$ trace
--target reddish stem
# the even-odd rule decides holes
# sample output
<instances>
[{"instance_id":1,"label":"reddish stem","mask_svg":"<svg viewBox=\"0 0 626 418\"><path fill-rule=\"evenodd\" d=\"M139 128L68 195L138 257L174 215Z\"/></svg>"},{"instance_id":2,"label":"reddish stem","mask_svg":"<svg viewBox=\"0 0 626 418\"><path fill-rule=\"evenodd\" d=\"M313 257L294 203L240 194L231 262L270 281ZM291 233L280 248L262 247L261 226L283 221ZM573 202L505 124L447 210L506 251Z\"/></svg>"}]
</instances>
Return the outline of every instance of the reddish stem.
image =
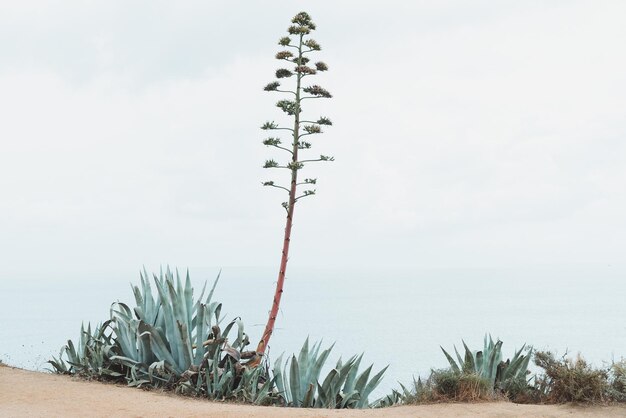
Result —
<instances>
[{"instance_id":1,"label":"reddish stem","mask_svg":"<svg viewBox=\"0 0 626 418\"><path fill-rule=\"evenodd\" d=\"M283 292L283 288L286 272L288 257L293 216L295 201L295 188L292 184L290 195L290 202L292 199L292 195L294 202L289 207L286 223L282 254L279 272L271 311L262 337L257 347L257 352L259 355L263 355L273 332L274 326L279 310L280 303Z\"/></svg>"}]
</instances>

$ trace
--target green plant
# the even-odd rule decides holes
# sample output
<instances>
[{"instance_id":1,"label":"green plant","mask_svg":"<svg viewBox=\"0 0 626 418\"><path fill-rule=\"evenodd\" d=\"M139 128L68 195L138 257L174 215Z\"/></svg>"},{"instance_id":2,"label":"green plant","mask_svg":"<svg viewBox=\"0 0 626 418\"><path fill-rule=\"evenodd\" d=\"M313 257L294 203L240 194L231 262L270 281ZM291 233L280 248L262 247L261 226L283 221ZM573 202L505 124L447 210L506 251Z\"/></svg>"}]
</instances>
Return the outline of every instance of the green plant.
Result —
<instances>
[{"instance_id":1,"label":"green plant","mask_svg":"<svg viewBox=\"0 0 626 418\"><path fill-rule=\"evenodd\" d=\"M59 358L52 358L49 362L57 373L79 374L88 377L125 379L130 386L164 387L182 393L203 396L213 399L235 399L259 403L273 402L277 397L273 391L274 379L270 379L267 368L247 369L245 361L254 356L254 352L242 350L250 343L240 318L234 319L221 331L221 304L212 300L219 275L205 299L206 284L196 301L188 273L183 282L178 274L174 275L169 269L154 278L155 294L145 271L141 275L141 286L133 286L136 305L133 309L123 303L113 303L110 313L110 319L92 333L90 326L82 329L77 345L70 340L62 349ZM234 340L229 341L230 333L236 331Z\"/></svg>"},{"instance_id":2,"label":"green plant","mask_svg":"<svg viewBox=\"0 0 626 418\"><path fill-rule=\"evenodd\" d=\"M545 370L544 374L537 377L535 385L543 387L546 401L557 403L569 402L586 403L602 402L609 399L609 392L608 369L595 369L584 360L579 354L574 360L564 356L560 359L556 359L553 353L545 351L535 352L535 364Z\"/></svg>"},{"instance_id":3,"label":"green plant","mask_svg":"<svg viewBox=\"0 0 626 418\"><path fill-rule=\"evenodd\" d=\"M359 367L362 359L362 355L352 357L344 363L340 358L334 368L330 370L324 379L320 380L320 373L326 362L333 346L320 352L321 342L316 343L309 347L308 337L297 358L295 354L282 365L282 356L275 362L274 373L278 390L287 405L296 407L335 408L363 408L369 406L368 397L381 381L387 366L370 378L372 365L359 374Z\"/></svg>"},{"instance_id":4,"label":"green plant","mask_svg":"<svg viewBox=\"0 0 626 418\"><path fill-rule=\"evenodd\" d=\"M295 77L295 85L290 88L282 89L279 81L270 82L263 90L287 94L289 98L278 101L276 105L291 119L293 128L280 126L274 122L266 122L260 129L274 131L286 131L291 138L291 144L283 144L280 137L270 137L263 140L264 145L275 148L288 154L288 161L282 164L272 159L266 160L263 168L274 169L285 169L290 172L290 183L284 186L272 181L263 182L264 186L276 188L288 193L288 200L282 203L287 215L278 278L269 317L265 328L256 350L259 355L263 355L271 337L282 296L290 246L292 225L296 203L301 199L315 194L315 189L307 189L298 194L299 186L309 187L318 183L316 178L307 178L299 182L298 175L300 170L310 163L325 161L334 161L333 157L322 155L317 158L301 158L300 153L311 148L312 144L307 137L322 133L321 127L333 125L327 117L320 117L315 120L306 120L302 118L303 107L301 103L305 100L333 97L328 91L316 84L303 86L303 82L317 73L328 70L328 66L323 62L316 62L314 66L309 66L309 55L322 49L315 40L308 37L316 27L307 12L300 12L292 20L293 25L288 28L288 33L296 39L287 36L280 39L279 44L287 49L277 53L275 57L293 68L281 68L276 71L276 78L280 80Z\"/></svg>"},{"instance_id":5,"label":"green plant","mask_svg":"<svg viewBox=\"0 0 626 418\"><path fill-rule=\"evenodd\" d=\"M528 366L532 353L532 348L528 348L524 345L514 354L513 358L506 361L502 361L502 341L498 340L494 343L493 339L489 336L485 335L484 340L484 346L482 351L471 351L463 340L464 352L464 357L461 356L455 346L456 361L442 346L441 348L449 363L453 372L458 375L467 374L473 374L478 376L487 381L490 387L507 393L509 388L519 386L520 382L526 383L528 371Z\"/></svg>"},{"instance_id":6,"label":"green plant","mask_svg":"<svg viewBox=\"0 0 626 418\"><path fill-rule=\"evenodd\" d=\"M464 374L459 377L459 387L455 399L464 402L471 402L481 400L489 400L494 398L493 390L488 381L480 376L473 374Z\"/></svg>"},{"instance_id":7,"label":"green plant","mask_svg":"<svg viewBox=\"0 0 626 418\"><path fill-rule=\"evenodd\" d=\"M493 390L488 380L479 375L472 373L457 373L449 369L444 370L437 370L432 372L429 383L432 384L434 394L436 399L452 400L465 402L490 399L493 394Z\"/></svg>"},{"instance_id":8,"label":"green plant","mask_svg":"<svg viewBox=\"0 0 626 418\"><path fill-rule=\"evenodd\" d=\"M111 309L111 316L120 354L112 357L113 361L121 363L132 368L144 378L150 379L157 376L149 370L154 363L163 362L162 370L168 372L160 374L179 376L194 366L199 367L207 353L211 357L224 335L208 335L213 325L218 326L220 321L221 304L211 300L219 277L215 281L211 290L203 301L206 285L197 301L194 301L193 289L187 273L184 284L176 272L176 280L170 269L153 278L158 292L155 299L146 272L141 273L141 288L134 286L133 290L137 307L131 310L125 303L115 303ZM227 336L233 325L238 324L238 337L235 341L235 350L248 340L243 331L243 325L239 319L231 323L224 331ZM204 344L209 337L213 337L213 344Z\"/></svg>"},{"instance_id":9,"label":"green plant","mask_svg":"<svg viewBox=\"0 0 626 418\"><path fill-rule=\"evenodd\" d=\"M379 408L405 404L415 404L433 402L435 399L435 389L432 377L434 371L431 372L430 378L423 382L419 377L417 381L413 378L412 386L409 388L399 382L401 389L392 389L391 393L379 399L375 403L375 407Z\"/></svg>"},{"instance_id":10,"label":"green plant","mask_svg":"<svg viewBox=\"0 0 626 418\"><path fill-rule=\"evenodd\" d=\"M502 394L515 401L530 390L527 382L528 366L533 350L524 346L518 350L510 360L502 361L502 341L494 342L491 336L486 335L484 339L484 346L482 351L471 351L463 340L464 356L454 347L456 359L451 356L445 349L441 348L450 365L449 369L432 370L429 377L424 382L419 378L413 381L412 387L408 388L400 383L401 389L395 389L389 394L378 400L376 404L380 407L406 403L413 404L432 402L443 400L468 401L497 398Z\"/></svg>"},{"instance_id":11,"label":"green plant","mask_svg":"<svg viewBox=\"0 0 626 418\"><path fill-rule=\"evenodd\" d=\"M123 376L119 368L110 362L110 357L114 347L110 331L107 335L106 331L110 328L111 319L101 324L97 325L92 332L90 323L85 330L83 323L76 346L71 339L67 343L61 350L58 358L53 357L49 362L57 372L65 374L79 374L102 378L117 378ZM68 361L63 360L64 354Z\"/></svg>"},{"instance_id":12,"label":"green plant","mask_svg":"<svg viewBox=\"0 0 626 418\"><path fill-rule=\"evenodd\" d=\"M392 389L391 393L388 394L374 402L374 407L379 408L393 406L403 404L415 404L432 401L434 399L432 382L429 378L425 384L419 377L416 381L414 377L411 387L406 386L401 383L399 383L401 389Z\"/></svg>"},{"instance_id":13,"label":"green plant","mask_svg":"<svg viewBox=\"0 0 626 418\"><path fill-rule=\"evenodd\" d=\"M407 400L413 395L410 393L404 394L399 391L395 389L392 389L391 393L388 394L374 402L373 405L374 408L384 408L399 405L407 402Z\"/></svg>"},{"instance_id":14,"label":"green plant","mask_svg":"<svg viewBox=\"0 0 626 418\"><path fill-rule=\"evenodd\" d=\"M457 373L449 369L443 369L441 370L432 370L430 378L434 391L438 395L448 399L455 399L458 395L460 387L460 380L462 376L467 376L460 373Z\"/></svg>"},{"instance_id":15,"label":"green plant","mask_svg":"<svg viewBox=\"0 0 626 418\"><path fill-rule=\"evenodd\" d=\"M446 401L465 402L471 402L481 400L489 400L498 399L492 388L487 380L471 372L465 373L457 373L449 367L448 369L432 370L429 377L424 382L420 379L413 381L413 385L410 389L401 384L401 391L393 389L392 393L379 400L376 405L379 407L391 406L401 404L416 404Z\"/></svg>"}]
</instances>

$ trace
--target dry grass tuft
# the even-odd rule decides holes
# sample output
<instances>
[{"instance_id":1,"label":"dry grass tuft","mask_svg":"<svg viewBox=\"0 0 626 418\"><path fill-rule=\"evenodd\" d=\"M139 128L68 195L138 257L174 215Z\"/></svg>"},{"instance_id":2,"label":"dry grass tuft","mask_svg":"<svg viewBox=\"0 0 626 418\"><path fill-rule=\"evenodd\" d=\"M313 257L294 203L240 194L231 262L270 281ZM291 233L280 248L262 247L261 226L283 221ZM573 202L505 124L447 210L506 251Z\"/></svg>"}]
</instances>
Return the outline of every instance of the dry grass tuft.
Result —
<instances>
[{"instance_id":1,"label":"dry grass tuft","mask_svg":"<svg viewBox=\"0 0 626 418\"><path fill-rule=\"evenodd\" d=\"M608 370L604 369L596 369L592 367L579 355L574 359L565 358L557 359L549 352L535 352L535 363L545 370L545 374L537 377L537 385L542 387L547 402L558 403L572 402L577 403L601 403L610 400L609 392L610 388Z\"/></svg>"}]
</instances>

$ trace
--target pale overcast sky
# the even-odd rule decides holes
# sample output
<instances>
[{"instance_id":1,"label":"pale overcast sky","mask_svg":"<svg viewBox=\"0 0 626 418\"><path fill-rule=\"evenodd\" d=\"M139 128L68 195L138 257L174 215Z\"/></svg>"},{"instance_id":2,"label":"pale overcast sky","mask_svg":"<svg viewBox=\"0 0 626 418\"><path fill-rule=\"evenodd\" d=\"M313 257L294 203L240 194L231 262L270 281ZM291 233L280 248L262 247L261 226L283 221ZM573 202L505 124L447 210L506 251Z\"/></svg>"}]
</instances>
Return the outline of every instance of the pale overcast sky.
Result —
<instances>
[{"instance_id":1,"label":"pale overcast sky","mask_svg":"<svg viewBox=\"0 0 626 418\"><path fill-rule=\"evenodd\" d=\"M273 57L292 15L306 9L319 27L313 36L324 48L317 56L331 68L316 80L335 96L310 108L312 117L327 115L336 124L315 140L313 153L335 155L335 163L313 167L306 174L318 178L317 195L298 204L290 263L300 266L378 268L498 267L541 264L622 263L626 242L626 1L273 1L0 1L0 258L4 278L78 277L90 271L127 272L130 279L143 264L151 271L166 263L181 267L278 266L284 219L280 192L260 186L269 173L261 167L265 159L276 155L262 145L261 123L280 118L276 94L262 91L279 64Z\"/></svg>"}]
</instances>

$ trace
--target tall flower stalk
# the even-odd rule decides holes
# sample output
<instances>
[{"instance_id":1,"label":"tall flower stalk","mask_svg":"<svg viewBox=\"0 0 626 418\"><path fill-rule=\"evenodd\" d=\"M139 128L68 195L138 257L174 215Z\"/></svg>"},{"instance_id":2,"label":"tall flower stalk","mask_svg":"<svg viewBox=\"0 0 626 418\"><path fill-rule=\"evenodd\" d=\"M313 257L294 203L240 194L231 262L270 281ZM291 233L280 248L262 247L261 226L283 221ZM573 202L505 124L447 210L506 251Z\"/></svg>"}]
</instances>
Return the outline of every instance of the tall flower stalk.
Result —
<instances>
[{"instance_id":1,"label":"tall flower stalk","mask_svg":"<svg viewBox=\"0 0 626 418\"><path fill-rule=\"evenodd\" d=\"M276 188L288 194L288 199L281 204L286 211L286 221L281 258L276 288L268 320L261 339L257 347L257 354L263 355L270 341L279 309L284 286L295 206L299 200L315 194L315 189L310 188L318 181L314 178L305 178L299 181L298 174L308 163L334 161L333 157L322 155L316 158L301 158L301 153L312 148L309 136L322 133L321 127L333 125L327 117L320 117L315 120L305 120L302 115L303 111L302 103L306 100L333 97L328 91L316 84L303 84L319 72L329 70L325 62L317 62L311 67L309 55L321 50L321 46L308 36L316 27L307 12L300 12L292 20L293 25L288 28L289 35L280 39L278 44L285 48L276 54L276 58L288 64L286 68L279 68L275 74L277 79L296 79L291 89L281 87L281 81L274 81L265 86L264 91L284 93L288 98L277 101L276 106L293 120L293 127L283 127L274 122L267 122L260 128L267 131L285 131L291 139L291 144L284 144L279 136L272 136L265 139L263 144L289 154L286 163L280 163L273 159L268 159L263 168L287 170L290 174L290 184L281 185L271 181L262 182L264 186Z\"/></svg>"}]
</instances>

